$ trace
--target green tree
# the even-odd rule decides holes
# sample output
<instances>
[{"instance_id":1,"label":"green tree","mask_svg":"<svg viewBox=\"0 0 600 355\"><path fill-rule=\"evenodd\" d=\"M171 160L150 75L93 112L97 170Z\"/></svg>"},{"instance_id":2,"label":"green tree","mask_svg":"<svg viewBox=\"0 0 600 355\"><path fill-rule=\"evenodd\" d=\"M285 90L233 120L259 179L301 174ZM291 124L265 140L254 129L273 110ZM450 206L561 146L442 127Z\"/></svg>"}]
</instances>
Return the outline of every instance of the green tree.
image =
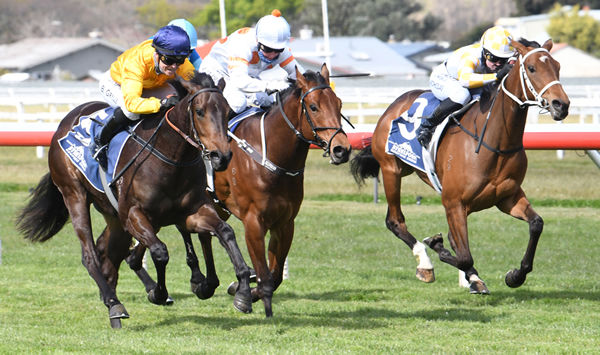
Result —
<instances>
[{"instance_id":1,"label":"green tree","mask_svg":"<svg viewBox=\"0 0 600 355\"><path fill-rule=\"evenodd\" d=\"M557 1L555 0L514 0L517 10L517 15L524 15L541 14L546 13L554 8ZM586 6L595 9L600 8L600 0L587 0L583 1L579 0L562 0L561 3L563 5L577 5Z\"/></svg>"},{"instance_id":2,"label":"green tree","mask_svg":"<svg viewBox=\"0 0 600 355\"><path fill-rule=\"evenodd\" d=\"M579 6L574 6L570 11L563 11L558 3L553 9L549 25L547 29L548 34L552 37L555 42L564 42L600 58L600 22L596 20L592 17L586 14L581 16L579 13Z\"/></svg>"},{"instance_id":3,"label":"green tree","mask_svg":"<svg viewBox=\"0 0 600 355\"><path fill-rule=\"evenodd\" d=\"M165 25L174 18L178 18L179 13L177 9L174 5L170 5L166 0L150 0L143 5L137 8L138 17L144 25L157 29Z\"/></svg>"},{"instance_id":4,"label":"green tree","mask_svg":"<svg viewBox=\"0 0 600 355\"><path fill-rule=\"evenodd\" d=\"M354 0L328 0L329 33L334 36L346 36L350 35L375 36L385 42L392 34L395 38L424 39L429 38L442 21L430 14L423 14L421 4L413 0L377 0L358 2ZM313 29L316 35L322 35L322 21L321 0L306 0L304 9L296 22L306 25Z\"/></svg>"},{"instance_id":5,"label":"green tree","mask_svg":"<svg viewBox=\"0 0 600 355\"><path fill-rule=\"evenodd\" d=\"M274 9L278 9L289 22L302 8L304 0L225 0L225 9L226 25L228 34L240 28L253 26L261 17L271 13ZM190 21L201 26L198 30L200 36L214 39L221 37L220 28L220 9L218 0L213 0L193 16Z\"/></svg>"}]
</instances>

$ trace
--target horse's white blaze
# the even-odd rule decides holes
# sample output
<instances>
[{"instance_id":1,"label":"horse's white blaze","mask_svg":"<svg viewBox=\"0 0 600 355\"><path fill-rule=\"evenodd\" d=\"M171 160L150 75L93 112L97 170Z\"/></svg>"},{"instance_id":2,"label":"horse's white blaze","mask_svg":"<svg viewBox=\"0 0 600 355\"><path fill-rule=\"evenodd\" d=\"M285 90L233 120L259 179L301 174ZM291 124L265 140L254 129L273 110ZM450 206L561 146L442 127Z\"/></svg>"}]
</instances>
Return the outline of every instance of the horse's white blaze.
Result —
<instances>
[{"instance_id":1,"label":"horse's white blaze","mask_svg":"<svg viewBox=\"0 0 600 355\"><path fill-rule=\"evenodd\" d=\"M547 56L542 56L538 59L542 62L544 63L550 58Z\"/></svg>"},{"instance_id":2,"label":"horse's white blaze","mask_svg":"<svg viewBox=\"0 0 600 355\"><path fill-rule=\"evenodd\" d=\"M427 254L425 245L420 242L418 240L413 248L413 254L416 258L419 264L418 264L417 268L424 269L433 269L433 266L431 261Z\"/></svg>"}]
</instances>

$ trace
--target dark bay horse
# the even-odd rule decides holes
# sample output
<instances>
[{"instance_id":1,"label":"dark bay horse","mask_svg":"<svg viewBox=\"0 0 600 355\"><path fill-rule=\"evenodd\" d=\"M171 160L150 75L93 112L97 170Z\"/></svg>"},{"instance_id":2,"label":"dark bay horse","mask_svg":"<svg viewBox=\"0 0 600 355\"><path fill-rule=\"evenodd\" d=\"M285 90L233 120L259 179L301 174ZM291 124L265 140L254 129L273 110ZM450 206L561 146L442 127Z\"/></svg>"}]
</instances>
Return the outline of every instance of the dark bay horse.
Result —
<instances>
[{"instance_id":1,"label":"dark bay horse","mask_svg":"<svg viewBox=\"0 0 600 355\"><path fill-rule=\"evenodd\" d=\"M303 173L310 145L314 144L324 150L324 156L329 156L332 163L337 165L348 161L351 149L348 139L341 126L341 101L329 86L329 71L324 64L319 72L307 71L304 75L297 71L297 82L282 93L280 102L276 104L263 116L259 114L242 121L234 132L233 157L227 169L215 174L215 192L220 201L221 215L224 219L231 213L243 222L248 250L256 273L258 286L252 289L253 300L263 299L267 318L272 316L272 294L282 282L283 266L292 242L294 231L294 221L299 211L303 198ZM187 259L193 273L198 264L191 242L186 241ZM216 279L213 268L207 268L207 279ZM210 245L205 238L200 238L204 250L210 250ZM265 243L266 232L270 232L268 248ZM265 255L268 251L268 265Z\"/></svg>"},{"instance_id":2,"label":"dark bay horse","mask_svg":"<svg viewBox=\"0 0 600 355\"><path fill-rule=\"evenodd\" d=\"M108 308L112 327L121 327L120 319L130 317L116 295L119 265L128 255L133 237L150 250L157 274L157 283L148 293L149 300L156 304L164 304L168 296L165 280L165 270L169 257L166 245L156 236L161 227L174 224L181 231L213 234L217 236L232 260L240 286L233 305L242 312L250 312L252 306L249 282L250 270L244 261L236 241L233 229L219 217L206 190L206 175L202 155L210 160L217 171L227 167L232 155L227 135L226 119L230 109L222 93L224 82L216 86L208 75L198 74L189 82L180 79L174 83L183 98L162 120L162 115L144 119L134 133L148 144L130 139L123 149L116 172L131 164L117 180L112 188L118 200L118 210L114 209L105 195L94 188L71 162L57 143L81 118L107 106L101 102L86 103L72 110L61 122L52 139L48 155L50 172L43 177L33 193L29 202L17 218L17 226L27 239L42 242L51 238L63 227L69 216L82 247L82 262L99 287L103 302ZM107 226L94 245L89 208L92 203L103 216Z\"/></svg>"},{"instance_id":3,"label":"dark bay horse","mask_svg":"<svg viewBox=\"0 0 600 355\"><path fill-rule=\"evenodd\" d=\"M543 220L533 209L521 187L527 168L527 158L522 144L528 106L538 106L549 111L554 120L563 120L567 115L570 102L559 81L559 64L549 53L553 43L549 39L541 48L537 43L521 40L511 42L519 55L513 68L500 84L497 91L473 106L462 117L460 124L449 127L438 148L435 169L442 187L441 197L449 228L448 238L456 257L444 248L441 236L426 238L425 243L438 253L441 260L465 272L471 293L489 293L485 283L478 277L469 248L467 225L467 216L471 213L495 206L501 211L529 224L529 242L519 269L512 270L504 277L508 287L518 287L524 283L527 273L532 271L534 255L543 226ZM417 277L424 281L433 281L433 268L422 243L418 242L408 230L400 204L401 178L415 172L413 168L385 152L385 146L391 122L410 107L413 102L423 91L415 90L403 94L392 103L378 121L372 139L372 145L353 158L351 164L352 171L359 184L366 177L377 177L381 168L388 208L385 226L408 245L419 260ZM426 174L420 171L415 171L423 181L432 186Z\"/></svg>"}]
</instances>

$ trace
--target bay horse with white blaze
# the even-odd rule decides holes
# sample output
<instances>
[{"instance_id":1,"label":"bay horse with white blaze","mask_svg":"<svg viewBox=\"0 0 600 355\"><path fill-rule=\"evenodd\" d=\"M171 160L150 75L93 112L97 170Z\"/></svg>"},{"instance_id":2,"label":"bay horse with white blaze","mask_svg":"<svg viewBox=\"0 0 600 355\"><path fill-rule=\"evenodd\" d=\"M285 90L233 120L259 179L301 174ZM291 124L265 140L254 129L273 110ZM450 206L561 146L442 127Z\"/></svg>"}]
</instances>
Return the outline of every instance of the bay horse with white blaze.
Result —
<instances>
[{"instance_id":1,"label":"bay horse with white blaze","mask_svg":"<svg viewBox=\"0 0 600 355\"><path fill-rule=\"evenodd\" d=\"M511 43L518 52L518 58L513 68L498 86L496 93L485 92L480 102L473 105L455 125L449 127L438 147L435 170L442 187L441 197L449 228L448 238L456 257L444 248L441 236L429 237L423 241L439 254L439 259L463 271L473 293L490 293L485 284L478 276L469 248L467 222L467 216L472 213L495 206L501 211L529 224L529 242L519 269L515 269L507 273L505 281L509 287L518 287L524 283L527 273L532 272L534 256L543 225L543 220L533 209L521 187L527 168L527 158L522 144L528 106L538 106L549 111L554 120L563 120L567 115L570 102L559 81L560 64L549 54L553 42L549 39L541 48L537 43L523 40ZM410 174L416 170L385 151L385 145L392 121L406 111L423 90L414 90L403 94L392 103L378 121L372 139L372 145L353 158L351 168L354 176L360 184L366 176L377 177L381 168L388 208L385 226L412 249L419 262L417 277L429 283L434 280L433 268L422 243L418 242L407 228L400 204L401 178ZM419 177L427 184L432 185L425 173L416 171Z\"/></svg>"},{"instance_id":2,"label":"bay horse with white blaze","mask_svg":"<svg viewBox=\"0 0 600 355\"><path fill-rule=\"evenodd\" d=\"M328 69L324 64L319 72L308 71L303 74L296 70L297 79L295 84L280 94L280 100L264 115L260 113L243 120L231 135L238 144L233 144L233 158L226 170L215 173L215 192L220 202L217 206L223 218L227 218L230 212L243 222L247 247L256 273L257 287L252 289L252 301L263 300L266 317L272 317L272 294L282 282L283 266L291 246L294 233L294 221L299 211L303 198L303 174L308 153L311 143L324 150L323 156L329 156L332 164L338 165L348 161L351 150L351 146L341 124L341 102L330 86ZM191 243L185 235L188 264L194 273L198 265ZM201 238L203 250L211 249L205 238ZM215 279L216 275L210 274L213 267L208 269L207 279ZM266 248L265 237L270 231L270 240ZM234 283L228 291L235 290L238 284ZM138 258L142 255L143 250L138 250ZM265 255L265 249L268 253L268 265Z\"/></svg>"},{"instance_id":3,"label":"bay horse with white blaze","mask_svg":"<svg viewBox=\"0 0 600 355\"><path fill-rule=\"evenodd\" d=\"M27 239L40 242L48 240L58 233L70 216L82 249L82 262L99 287L102 300L108 309L112 327L121 328L120 319L130 317L116 295L119 265L129 254L132 236L150 250L157 274L157 281L148 292L148 299L155 304L164 304L168 296L165 279L165 270L169 257L166 245L156 236L161 227L174 224L182 231L215 234L225 248L233 263L240 285L233 306L244 312L250 312L252 307L249 282L250 270L244 261L236 241L233 229L219 217L206 190L206 175L202 155L210 160L217 171L227 167L232 155L227 135L226 120L230 109L222 93L224 81L215 86L209 75L197 73L191 81L179 80L173 83L183 99L163 116L145 118L133 132L139 139L129 139L123 148L116 172L129 166L115 182L113 189L118 199L118 210L114 209L105 194L92 186L59 146L58 140L66 135L79 121L80 117L91 114L108 106L102 102L86 103L72 110L61 122L52 139L48 155L50 172L41 179L30 200L17 218L17 226ZM89 207L92 203L103 216L107 226L94 245Z\"/></svg>"}]
</instances>

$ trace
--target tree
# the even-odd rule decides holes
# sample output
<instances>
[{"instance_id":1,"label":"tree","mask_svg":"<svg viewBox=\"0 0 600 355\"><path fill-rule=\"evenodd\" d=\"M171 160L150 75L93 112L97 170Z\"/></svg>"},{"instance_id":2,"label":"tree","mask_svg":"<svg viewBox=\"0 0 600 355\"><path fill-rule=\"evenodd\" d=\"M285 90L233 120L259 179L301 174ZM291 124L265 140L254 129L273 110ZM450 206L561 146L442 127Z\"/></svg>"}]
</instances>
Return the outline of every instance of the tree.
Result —
<instances>
[{"instance_id":1,"label":"tree","mask_svg":"<svg viewBox=\"0 0 600 355\"><path fill-rule=\"evenodd\" d=\"M260 18L271 13L275 9L279 9L282 14L288 21L296 15L302 8L304 0L225 0L226 25L228 34L240 28L253 26ZM201 26L198 30L199 36L215 39L221 37L220 28L219 0L213 0L193 16L190 21Z\"/></svg>"},{"instance_id":2,"label":"tree","mask_svg":"<svg viewBox=\"0 0 600 355\"><path fill-rule=\"evenodd\" d=\"M517 8L517 15L526 15L541 14L546 13L555 8L556 0L513 0ZM563 5L578 5L585 6L595 9L600 7L600 0L587 0L583 1L579 0L562 0L561 3Z\"/></svg>"},{"instance_id":3,"label":"tree","mask_svg":"<svg viewBox=\"0 0 600 355\"><path fill-rule=\"evenodd\" d=\"M328 13L330 34L334 36L349 36L353 35L370 36L375 36L386 42L392 34L395 38L428 39L442 21L430 14L422 14L422 5L412 0L375 0L358 2L354 0L328 0ZM318 35L322 34L321 0L306 0L304 10L295 22L308 26Z\"/></svg>"},{"instance_id":4,"label":"tree","mask_svg":"<svg viewBox=\"0 0 600 355\"><path fill-rule=\"evenodd\" d=\"M563 11L558 3L554 8L550 19L550 23L547 29L549 35L557 42L564 42L600 58L600 22L588 15L579 16L579 6L574 6L570 11Z\"/></svg>"}]
</instances>

